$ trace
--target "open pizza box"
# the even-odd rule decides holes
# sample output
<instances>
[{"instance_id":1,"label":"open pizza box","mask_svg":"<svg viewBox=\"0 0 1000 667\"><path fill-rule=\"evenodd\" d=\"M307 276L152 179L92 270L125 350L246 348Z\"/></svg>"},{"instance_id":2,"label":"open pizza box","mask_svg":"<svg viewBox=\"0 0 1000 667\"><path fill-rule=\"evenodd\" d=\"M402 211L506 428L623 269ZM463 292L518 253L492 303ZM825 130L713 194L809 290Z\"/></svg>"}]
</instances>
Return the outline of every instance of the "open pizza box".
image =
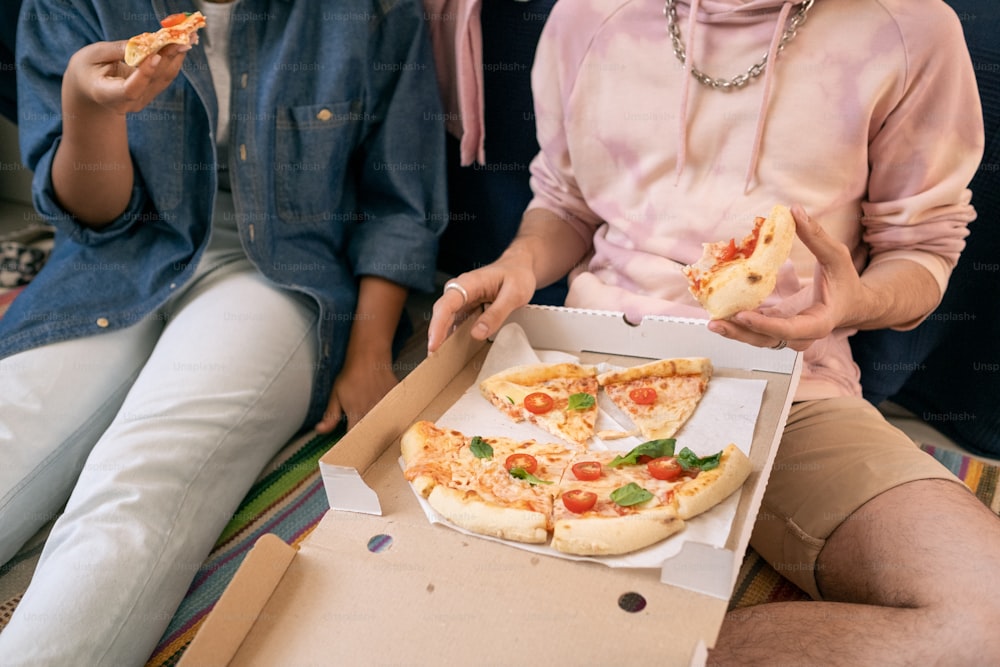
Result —
<instances>
[{"instance_id":1,"label":"open pizza box","mask_svg":"<svg viewBox=\"0 0 1000 667\"><path fill-rule=\"evenodd\" d=\"M527 305L508 319L535 349L572 355L584 363L626 366L664 357L708 356L715 371L698 413L711 409L713 388L735 383L739 402L732 412L752 414L745 444L754 469L740 491L727 499L722 533L703 543L694 518L679 535L689 534L671 554L654 567L571 559L471 534L431 521L401 472L399 439L415 420L447 417L472 392L496 342L476 342L467 334L471 320L457 330L434 355L423 362L321 460L321 468L331 509L297 550L270 534L259 539L182 658L181 667L206 665L455 664L703 664L723 622L801 369L801 355L790 349L770 351L730 341L707 331L704 321L649 317L637 326L627 324L621 314ZM740 420L727 410L699 417L717 428Z\"/></svg>"}]
</instances>

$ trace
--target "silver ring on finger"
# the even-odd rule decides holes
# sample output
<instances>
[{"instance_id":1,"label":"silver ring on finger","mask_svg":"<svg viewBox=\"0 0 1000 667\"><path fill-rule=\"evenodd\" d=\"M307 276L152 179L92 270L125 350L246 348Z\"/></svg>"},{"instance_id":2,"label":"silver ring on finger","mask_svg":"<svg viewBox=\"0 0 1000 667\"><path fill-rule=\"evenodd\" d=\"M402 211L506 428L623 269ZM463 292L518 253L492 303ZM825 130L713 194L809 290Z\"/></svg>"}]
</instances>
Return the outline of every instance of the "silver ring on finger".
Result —
<instances>
[{"instance_id":1,"label":"silver ring on finger","mask_svg":"<svg viewBox=\"0 0 1000 667\"><path fill-rule=\"evenodd\" d=\"M455 290L462 296L463 300L462 306L464 307L469 301L469 296L466 290L458 283L454 281L450 281L444 285L444 292L447 292L449 290Z\"/></svg>"}]
</instances>

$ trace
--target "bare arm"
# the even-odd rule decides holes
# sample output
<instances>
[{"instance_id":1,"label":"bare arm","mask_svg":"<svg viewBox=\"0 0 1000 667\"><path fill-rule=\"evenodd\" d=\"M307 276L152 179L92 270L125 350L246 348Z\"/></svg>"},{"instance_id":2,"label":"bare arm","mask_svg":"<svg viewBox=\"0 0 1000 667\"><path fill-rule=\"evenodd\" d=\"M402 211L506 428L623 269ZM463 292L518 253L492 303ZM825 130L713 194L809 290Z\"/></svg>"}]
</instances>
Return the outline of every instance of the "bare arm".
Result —
<instances>
[{"instance_id":1,"label":"bare arm","mask_svg":"<svg viewBox=\"0 0 1000 667\"><path fill-rule=\"evenodd\" d=\"M405 305L407 290L403 287L380 277L366 276L360 280L358 302L346 354L344 365L335 381L326 412L315 428L319 433L327 433L333 430L343 415L347 416L349 428L353 427L398 381L392 368L392 342Z\"/></svg>"},{"instance_id":2,"label":"bare arm","mask_svg":"<svg viewBox=\"0 0 1000 667\"><path fill-rule=\"evenodd\" d=\"M60 204L82 224L95 229L108 224L124 212L131 197L134 175L129 149L125 114L142 109L176 77L183 62L185 47L170 46L148 59L137 68L131 68L122 61L125 42L117 42L99 42L83 48L71 57L62 83L63 135L53 160L52 171L53 186Z\"/></svg>"},{"instance_id":3,"label":"bare arm","mask_svg":"<svg viewBox=\"0 0 1000 667\"><path fill-rule=\"evenodd\" d=\"M530 209L524 216L518 234L501 256L494 262L484 267L458 276L456 280L469 294L469 302L464 304L462 295L455 290L446 290L435 304L428 332L428 352L434 352L444 340L459 313L484 303L490 304L480 317L472 332L473 337L482 340L493 334L512 311L529 302L536 289L551 284L565 275L584 257L590 245L550 210Z\"/></svg>"}]
</instances>

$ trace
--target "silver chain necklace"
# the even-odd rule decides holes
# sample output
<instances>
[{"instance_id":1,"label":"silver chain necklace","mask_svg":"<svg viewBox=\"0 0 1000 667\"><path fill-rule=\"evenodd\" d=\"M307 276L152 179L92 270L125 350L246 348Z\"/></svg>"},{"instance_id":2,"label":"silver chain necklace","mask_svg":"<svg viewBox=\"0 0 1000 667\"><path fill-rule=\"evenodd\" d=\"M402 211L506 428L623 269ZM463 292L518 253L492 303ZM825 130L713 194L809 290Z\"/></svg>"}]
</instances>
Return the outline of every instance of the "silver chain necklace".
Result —
<instances>
[{"instance_id":1,"label":"silver chain necklace","mask_svg":"<svg viewBox=\"0 0 1000 667\"><path fill-rule=\"evenodd\" d=\"M768 56L766 52L762 59L749 67L746 72L729 79L713 78L692 65L691 72L692 76L702 84L710 88L726 91L742 88L765 72L768 62ZM674 54L681 64L686 64L687 56L684 44L681 37L676 8L676 0L665 0L664 11L667 21ZM815 0L804 0L797 11L791 18L778 43L776 53L780 53L791 40L796 36L798 28L803 24L810 9L813 5Z\"/></svg>"}]
</instances>

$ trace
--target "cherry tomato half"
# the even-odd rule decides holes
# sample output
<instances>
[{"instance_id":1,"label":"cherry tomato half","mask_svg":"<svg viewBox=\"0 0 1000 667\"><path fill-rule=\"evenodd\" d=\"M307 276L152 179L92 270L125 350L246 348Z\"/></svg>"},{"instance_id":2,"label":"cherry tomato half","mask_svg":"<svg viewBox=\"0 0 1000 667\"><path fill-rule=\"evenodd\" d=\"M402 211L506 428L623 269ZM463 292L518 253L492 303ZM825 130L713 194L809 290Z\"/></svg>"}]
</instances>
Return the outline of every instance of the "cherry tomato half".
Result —
<instances>
[{"instance_id":1,"label":"cherry tomato half","mask_svg":"<svg viewBox=\"0 0 1000 667\"><path fill-rule=\"evenodd\" d=\"M177 13L166 16L160 23L162 27L167 28L181 24L187 19L188 15L187 13Z\"/></svg>"},{"instance_id":2,"label":"cherry tomato half","mask_svg":"<svg viewBox=\"0 0 1000 667\"><path fill-rule=\"evenodd\" d=\"M538 467L538 461L534 456L524 453L514 453L507 457L505 461L505 469L509 471L515 468L520 468L530 474L534 474Z\"/></svg>"},{"instance_id":3,"label":"cherry tomato half","mask_svg":"<svg viewBox=\"0 0 1000 667\"><path fill-rule=\"evenodd\" d=\"M649 405L655 403L657 397L657 393L655 389L651 387L637 387L628 392L629 398L634 402L641 405Z\"/></svg>"},{"instance_id":4,"label":"cherry tomato half","mask_svg":"<svg viewBox=\"0 0 1000 667\"><path fill-rule=\"evenodd\" d=\"M530 412L534 414L545 414L553 408L554 402L553 398L547 394L542 392L534 392L527 395L524 399L524 407Z\"/></svg>"},{"instance_id":5,"label":"cherry tomato half","mask_svg":"<svg viewBox=\"0 0 1000 667\"><path fill-rule=\"evenodd\" d=\"M666 481L671 481L681 476L683 469L675 457L668 456L664 456L650 460L647 464L647 470L653 478Z\"/></svg>"},{"instance_id":6,"label":"cherry tomato half","mask_svg":"<svg viewBox=\"0 0 1000 667\"><path fill-rule=\"evenodd\" d=\"M731 238L728 245L719 252L718 259L719 263L731 261L738 255L738 250L734 238Z\"/></svg>"},{"instance_id":7,"label":"cherry tomato half","mask_svg":"<svg viewBox=\"0 0 1000 667\"><path fill-rule=\"evenodd\" d=\"M574 475L578 480L585 481L591 481L599 479L602 475L602 466L600 462L596 461L583 461L574 464L571 468Z\"/></svg>"},{"instance_id":8,"label":"cherry tomato half","mask_svg":"<svg viewBox=\"0 0 1000 667\"><path fill-rule=\"evenodd\" d=\"M587 511L595 506L597 499L597 494L593 492L587 491L580 489L573 489L566 492L561 496L564 506L571 512L579 514Z\"/></svg>"}]
</instances>

